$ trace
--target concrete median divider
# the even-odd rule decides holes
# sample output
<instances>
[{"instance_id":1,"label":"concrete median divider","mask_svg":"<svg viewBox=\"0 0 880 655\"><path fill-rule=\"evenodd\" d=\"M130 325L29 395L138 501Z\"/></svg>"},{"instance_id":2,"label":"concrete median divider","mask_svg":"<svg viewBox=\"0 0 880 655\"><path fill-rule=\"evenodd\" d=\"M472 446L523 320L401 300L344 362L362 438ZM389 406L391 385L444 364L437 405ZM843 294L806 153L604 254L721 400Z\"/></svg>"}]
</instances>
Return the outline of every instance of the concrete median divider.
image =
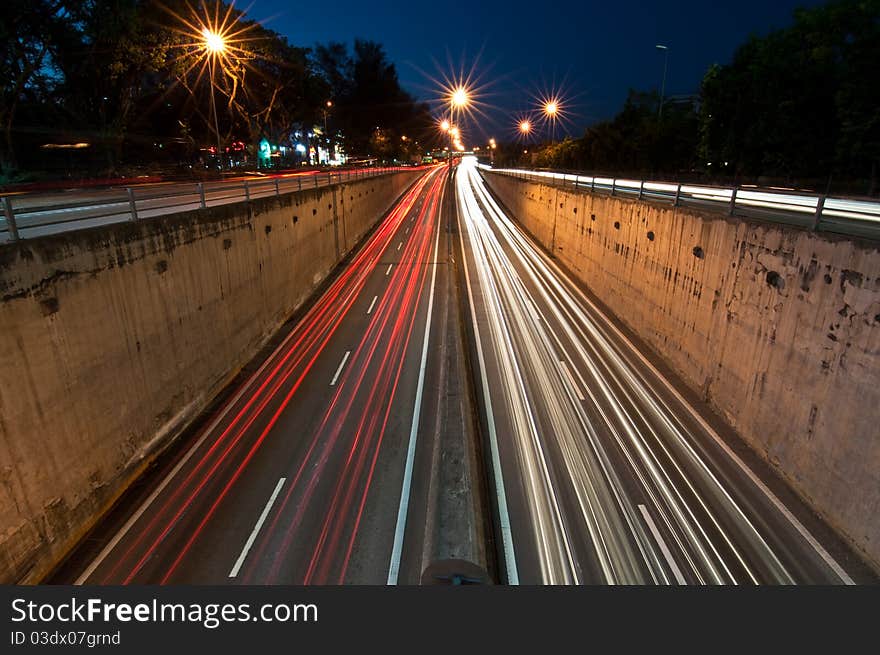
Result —
<instances>
[{"instance_id":1,"label":"concrete median divider","mask_svg":"<svg viewBox=\"0 0 880 655\"><path fill-rule=\"evenodd\" d=\"M163 448L171 443L333 271L422 172L415 170L147 220L64 233L0 246L0 583L34 583L40 581L73 547Z\"/></svg>"}]
</instances>

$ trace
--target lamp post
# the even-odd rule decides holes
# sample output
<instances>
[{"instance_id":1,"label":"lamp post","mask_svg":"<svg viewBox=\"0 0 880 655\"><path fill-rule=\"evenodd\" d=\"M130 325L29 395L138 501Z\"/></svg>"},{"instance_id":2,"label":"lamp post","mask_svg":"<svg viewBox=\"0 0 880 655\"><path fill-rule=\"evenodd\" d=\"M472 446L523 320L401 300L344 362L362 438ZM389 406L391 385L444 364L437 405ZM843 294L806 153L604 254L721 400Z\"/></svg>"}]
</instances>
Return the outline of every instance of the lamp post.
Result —
<instances>
[{"instance_id":1,"label":"lamp post","mask_svg":"<svg viewBox=\"0 0 880 655\"><path fill-rule=\"evenodd\" d=\"M662 112L665 95L665 89L668 64L668 54L669 50L667 46L659 44L655 46L657 50L662 50L664 53L664 66L661 90L660 99L658 110L658 124L662 117Z\"/></svg>"},{"instance_id":2,"label":"lamp post","mask_svg":"<svg viewBox=\"0 0 880 655\"><path fill-rule=\"evenodd\" d=\"M327 148L327 152L328 164L329 162L330 144L330 140L329 135L327 129L327 119L329 110L333 105L332 101L328 100L325 105L325 107L323 110L323 115L324 139L326 143Z\"/></svg>"},{"instance_id":3,"label":"lamp post","mask_svg":"<svg viewBox=\"0 0 880 655\"><path fill-rule=\"evenodd\" d=\"M449 154L448 161L449 171L451 174L452 167L452 163L453 153L456 149L456 144L458 143L460 136L460 129L456 126L452 126L449 131Z\"/></svg>"},{"instance_id":4,"label":"lamp post","mask_svg":"<svg viewBox=\"0 0 880 655\"><path fill-rule=\"evenodd\" d=\"M202 32L204 39L204 45L208 53L210 70L211 98L211 102L214 126L217 142L217 154L221 171L224 167L223 156L221 150L221 139L219 130L215 96L215 65L217 57L221 55L226 49L226 44L223 36L206 28Z\"/></svg>"},{"instance_id":5,"label":"lamp post","mask_svg":"<svg viewBox=\"0 0 880 655\"><path fill-rule=\"evenodd\" d=\"M528 138L531 132L532 128L531 120L524 119L520 121L518 127L520 132L525 143L528 144ZM529 150L525 149L522 154L527 154Z\"/></svg>"},{"instance_id":6,"label":"lamp post","mask_svg":"<svg viewBox=\"0 0 880 655\"><path fill-rule=\"evenodd\" d=\"M551 141L555 143L556 124L556 120L559 113L559 103L554 98L544 103L543 110L545 116L551 125Z\"/></svg>"},{"instance_id":7,"label":"lamp post","mask_svg":"<svg viewBox=\"0 0 880 655\"><path fill-rule=\"evenodd\" d=\"M460 85L451 92L449 98L451 109L451 116L454 120L456 115L456 111L460 111L466 108L470 101L470 93L466 87ZM451 127L448 131L450 138L450 145L448 163L450 174L452 169L452 155L454 143L458 141L460 134L458 127Z\"/></svg>"}]
</instances>

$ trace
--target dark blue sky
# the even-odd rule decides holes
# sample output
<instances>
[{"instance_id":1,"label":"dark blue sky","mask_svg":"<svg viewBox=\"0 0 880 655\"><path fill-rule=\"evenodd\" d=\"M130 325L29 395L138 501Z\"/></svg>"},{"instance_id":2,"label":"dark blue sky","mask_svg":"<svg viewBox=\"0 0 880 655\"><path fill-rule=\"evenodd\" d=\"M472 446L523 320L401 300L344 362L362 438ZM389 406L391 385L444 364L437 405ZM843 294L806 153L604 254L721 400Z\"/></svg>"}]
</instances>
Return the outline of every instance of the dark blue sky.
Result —
<instances>
[{"instance_id":1,"label":"dark blue sky","mask_svg":"<svg viewBox=\"0 0 880 655\"><path fill-rule=\"evenodd\" d=\"M568 130L579 134L586 125L614 115L621 107L629 88L646 89L659 88L664 58L654 45L660 43L670 46L667 95L695 93L708 65L728 62L735 48L752 33L761 34L790 24L794 7L822 5L822 0L669 0L662 2L540 0L533 2L489 0L450 0L446 2L335 0L313 3L295 3L290 0L238 0L240 9L252 2L248 15L289 38L294 45L310 46L332 40L350 42L357 36L383 43L406 89L423 99L430 99L433 85L421 71L437 77L448 70L447 61L471 69L490 86L485 101L491 106L488 117L466 127L495 136L510 137L513 115L528 108L533 94L564 82L562 89L572 120Z\"/></svg>"}]
</instances>

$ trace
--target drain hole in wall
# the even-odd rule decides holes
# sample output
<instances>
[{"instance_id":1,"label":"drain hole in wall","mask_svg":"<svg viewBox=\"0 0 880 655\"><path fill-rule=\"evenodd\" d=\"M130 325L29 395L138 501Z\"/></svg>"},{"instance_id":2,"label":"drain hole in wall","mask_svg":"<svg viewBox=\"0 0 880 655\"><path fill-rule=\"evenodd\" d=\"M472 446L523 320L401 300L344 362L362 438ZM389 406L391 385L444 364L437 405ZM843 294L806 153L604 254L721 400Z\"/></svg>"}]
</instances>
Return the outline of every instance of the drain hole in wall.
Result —
<instances>
[{"instance_id":1,"label":"drain hole in wall","mask_svg":"<svg viewBox=\"0 0 880 655\"><path fill-rule=\"evenodd\" d=\"M652 231L648 231L647 233L647 237L649 241L653 241L655 238L654 232Z\"/></svg>"},{"instance_id":2,"label":"drain hole in wall","mask_svg":"<svg viewBox=\"0 0 880 655\"><path fill-rule=\"evenodd\" d=\"M704 253L703 249L699 246L695 246L692 251L694 256L700 259L704 259Z\"/></svg>"},{"instance_id":3,"label":"drain hole in wall","mask_svg":"<svg viewBox=\"0 0 880 655\"><path fill-rule=\"evenodd\" d=\"M776 288L780 290L784 289L785 283L784 278L778 273L774 271L769 271L766 276L766 281L769 286Z\"/></svg>"}]
</instances>

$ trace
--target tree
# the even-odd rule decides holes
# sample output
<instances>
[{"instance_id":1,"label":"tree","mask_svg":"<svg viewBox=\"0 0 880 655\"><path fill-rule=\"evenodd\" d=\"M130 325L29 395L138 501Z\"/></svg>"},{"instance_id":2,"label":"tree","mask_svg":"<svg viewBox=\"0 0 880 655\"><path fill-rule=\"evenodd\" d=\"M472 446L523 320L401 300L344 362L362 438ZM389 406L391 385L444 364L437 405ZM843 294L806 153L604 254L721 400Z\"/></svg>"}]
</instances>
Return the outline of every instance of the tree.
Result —
<instances>
[{"instance_id":1,"label":"tree","mask_svg":"<svg viewBox=\"0 0 880 655\"><path fill-rule=\"evenodd\" d=\"M62 15L64 4L59 0L7 0L4 7L4 18L0 25L0 77L3 85L0 94L0 122L3 132L3 138L0 147L0 173L8 174L18 168L13 135L21 104L32 105L46 103L52 91L53 81L51 71L56 38L63 33L65 19Z\"/></svg>"},{"instance_id":2,"label":"tree","mask_svg":"<svg viewBox=\"0 0 880 655\"><path fill-rule=\"evenodd\" d=\"M877 110L880 96L876 83L880 48L880 0L838 0L824 6L796 11L794 25L761 38L754 37L738 49L729 65L710 68L703 81L700 155L708 165L728 162L737 175L763 175L793 179L826 178L834 174L850 177L876 177L880 153L880 121Z\"/></svg>"},{"instance_id":3,"label":"tree","mask_svg":"<svg viewBox=\"0 0 880 655\"><path fill-rule=\"evenodd\" d=\"M313 60L333 99L333 127L345 133L346 147L353 154L370 154L386 159L411 157L416 141L428 135L433 123L428 106L418 102L401 87L394 64L388 61L384 48L374 41L355 40L352 54L344 44L332 43L315 48Z\"/></svg>"}]
</instances>

